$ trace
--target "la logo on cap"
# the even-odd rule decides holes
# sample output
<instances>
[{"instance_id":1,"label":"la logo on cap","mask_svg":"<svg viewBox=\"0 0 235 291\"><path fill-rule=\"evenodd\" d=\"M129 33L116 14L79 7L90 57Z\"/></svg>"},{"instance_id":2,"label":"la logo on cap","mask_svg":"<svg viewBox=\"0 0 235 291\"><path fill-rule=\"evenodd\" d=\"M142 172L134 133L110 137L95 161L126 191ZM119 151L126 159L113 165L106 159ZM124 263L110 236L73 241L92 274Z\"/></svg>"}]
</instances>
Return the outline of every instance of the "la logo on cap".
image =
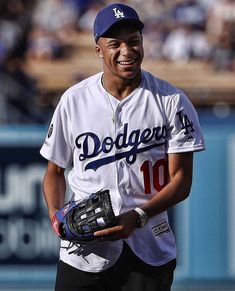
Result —
<instances>
[{"instance_id":1,"label":"la logo on cap","mask_svg":"<svg viewBox=\"0 0 235 291\"><path fill-rule=\"evenodd\" d=\"M124 13L118 9L116 8L113 9L115 17L117 18L121 18L125 17Z\"/></svg>"}]
</instances>

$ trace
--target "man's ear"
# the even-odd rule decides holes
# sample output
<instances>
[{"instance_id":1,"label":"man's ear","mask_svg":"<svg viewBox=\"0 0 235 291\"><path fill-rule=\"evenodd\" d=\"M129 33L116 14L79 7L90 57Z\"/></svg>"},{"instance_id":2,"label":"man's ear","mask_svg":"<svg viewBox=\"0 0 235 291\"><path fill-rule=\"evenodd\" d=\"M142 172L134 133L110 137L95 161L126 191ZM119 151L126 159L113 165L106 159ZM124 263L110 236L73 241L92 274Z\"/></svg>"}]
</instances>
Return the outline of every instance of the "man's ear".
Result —
<instances>
[{"instance_id":1,"label":"man's ear","mask_svg":"<svg viewBox=\"0 0 235 291\"><path fill-rule=\"evenodd\" d=\"M101 49L99 45L97 44L96 43L95 50L97 55L101 58L103 58L103 54Z\"/></svg>"}]
</instances>

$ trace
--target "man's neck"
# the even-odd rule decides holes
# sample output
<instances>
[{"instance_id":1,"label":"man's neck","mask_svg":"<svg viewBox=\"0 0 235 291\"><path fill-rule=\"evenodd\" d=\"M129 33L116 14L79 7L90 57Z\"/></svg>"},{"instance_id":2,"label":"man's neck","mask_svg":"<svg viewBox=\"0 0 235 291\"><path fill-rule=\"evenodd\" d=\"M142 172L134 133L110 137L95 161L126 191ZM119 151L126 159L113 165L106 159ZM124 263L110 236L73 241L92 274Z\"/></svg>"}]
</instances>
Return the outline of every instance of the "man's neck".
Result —
<instances>
[{"instance_id":1,"label":"man's neck","mask_svg":"<svg viewBox=\"0 0 235 291\"><path fill-rule=\"evenodd\" d=\"M107 77L105 73L104 73L102 77L102 84L104 88L109 94L113 96L119 100L122 100L131 94L133 91L135 89L140 85L141 81L141 73L131 79L113 78Z\"/></svg>"}]
</instances>

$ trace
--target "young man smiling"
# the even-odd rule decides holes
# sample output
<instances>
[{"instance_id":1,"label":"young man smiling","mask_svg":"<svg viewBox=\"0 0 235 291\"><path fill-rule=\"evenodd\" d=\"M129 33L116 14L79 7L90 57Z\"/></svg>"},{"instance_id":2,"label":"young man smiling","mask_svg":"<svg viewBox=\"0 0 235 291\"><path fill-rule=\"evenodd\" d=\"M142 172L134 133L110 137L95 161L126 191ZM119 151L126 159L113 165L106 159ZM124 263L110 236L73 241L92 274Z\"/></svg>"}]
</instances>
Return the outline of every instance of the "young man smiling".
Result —
<instances>
[{"instance_id":1,"label":"young man smiling","mask_svg":"<svg viewBox=\"0 0 235 291\"><path fill-rule=\"evenodd\" d=\"M176 262L176 249L174 237L168 222L167 210L188 197L192 183L193 161L193 152L200 151L205 148L203 137L194 107L184 93L170 84L141 69L144 54L142 30L144 26L134 9L124 4L114 3L101 10L97 15L94 25L95 48L98 56L103 62L103 71L84 80L66 91L59 102L52 119L49 132L40 152L49 161L43 183L44 193L51 221L55 214L64 204L66 185L64 170L69 167L68 183L75 196L75 200L81 200L101 189L109 189L115 214L118 218L118 225L95 232L96 242L81 246L78 250L76 245L69 249L69 241L62 240L56 280L55 291L128 291L170 291ZM131 285L133 274L139 278L143 284Z\"/></svg>"}]
</instances>

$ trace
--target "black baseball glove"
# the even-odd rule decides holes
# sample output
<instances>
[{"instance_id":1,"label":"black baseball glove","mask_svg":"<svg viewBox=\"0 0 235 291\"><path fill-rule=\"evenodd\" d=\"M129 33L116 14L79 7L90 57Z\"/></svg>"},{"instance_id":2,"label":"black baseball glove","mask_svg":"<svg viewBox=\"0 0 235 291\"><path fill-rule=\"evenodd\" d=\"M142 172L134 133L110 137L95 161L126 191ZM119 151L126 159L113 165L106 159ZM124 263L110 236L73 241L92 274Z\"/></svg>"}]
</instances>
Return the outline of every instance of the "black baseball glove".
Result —
<instances>
[{"instance_id":1,"label":"black baseball glove","mask_svg":"<svg viewBox=\"0 0 235 291\"><path fill-rule=\"evenodd\" d=\"M79 202L72 200L66 204L63 208L57 211L52 221L52 225L55 231L62 239L79 244L92 242L96 240L94 236L94 232L103 229L116 225L116 218L112 208L111 200L109 190L102 190L92 194L85 200Z\"/></svg>"}]
</instances>

